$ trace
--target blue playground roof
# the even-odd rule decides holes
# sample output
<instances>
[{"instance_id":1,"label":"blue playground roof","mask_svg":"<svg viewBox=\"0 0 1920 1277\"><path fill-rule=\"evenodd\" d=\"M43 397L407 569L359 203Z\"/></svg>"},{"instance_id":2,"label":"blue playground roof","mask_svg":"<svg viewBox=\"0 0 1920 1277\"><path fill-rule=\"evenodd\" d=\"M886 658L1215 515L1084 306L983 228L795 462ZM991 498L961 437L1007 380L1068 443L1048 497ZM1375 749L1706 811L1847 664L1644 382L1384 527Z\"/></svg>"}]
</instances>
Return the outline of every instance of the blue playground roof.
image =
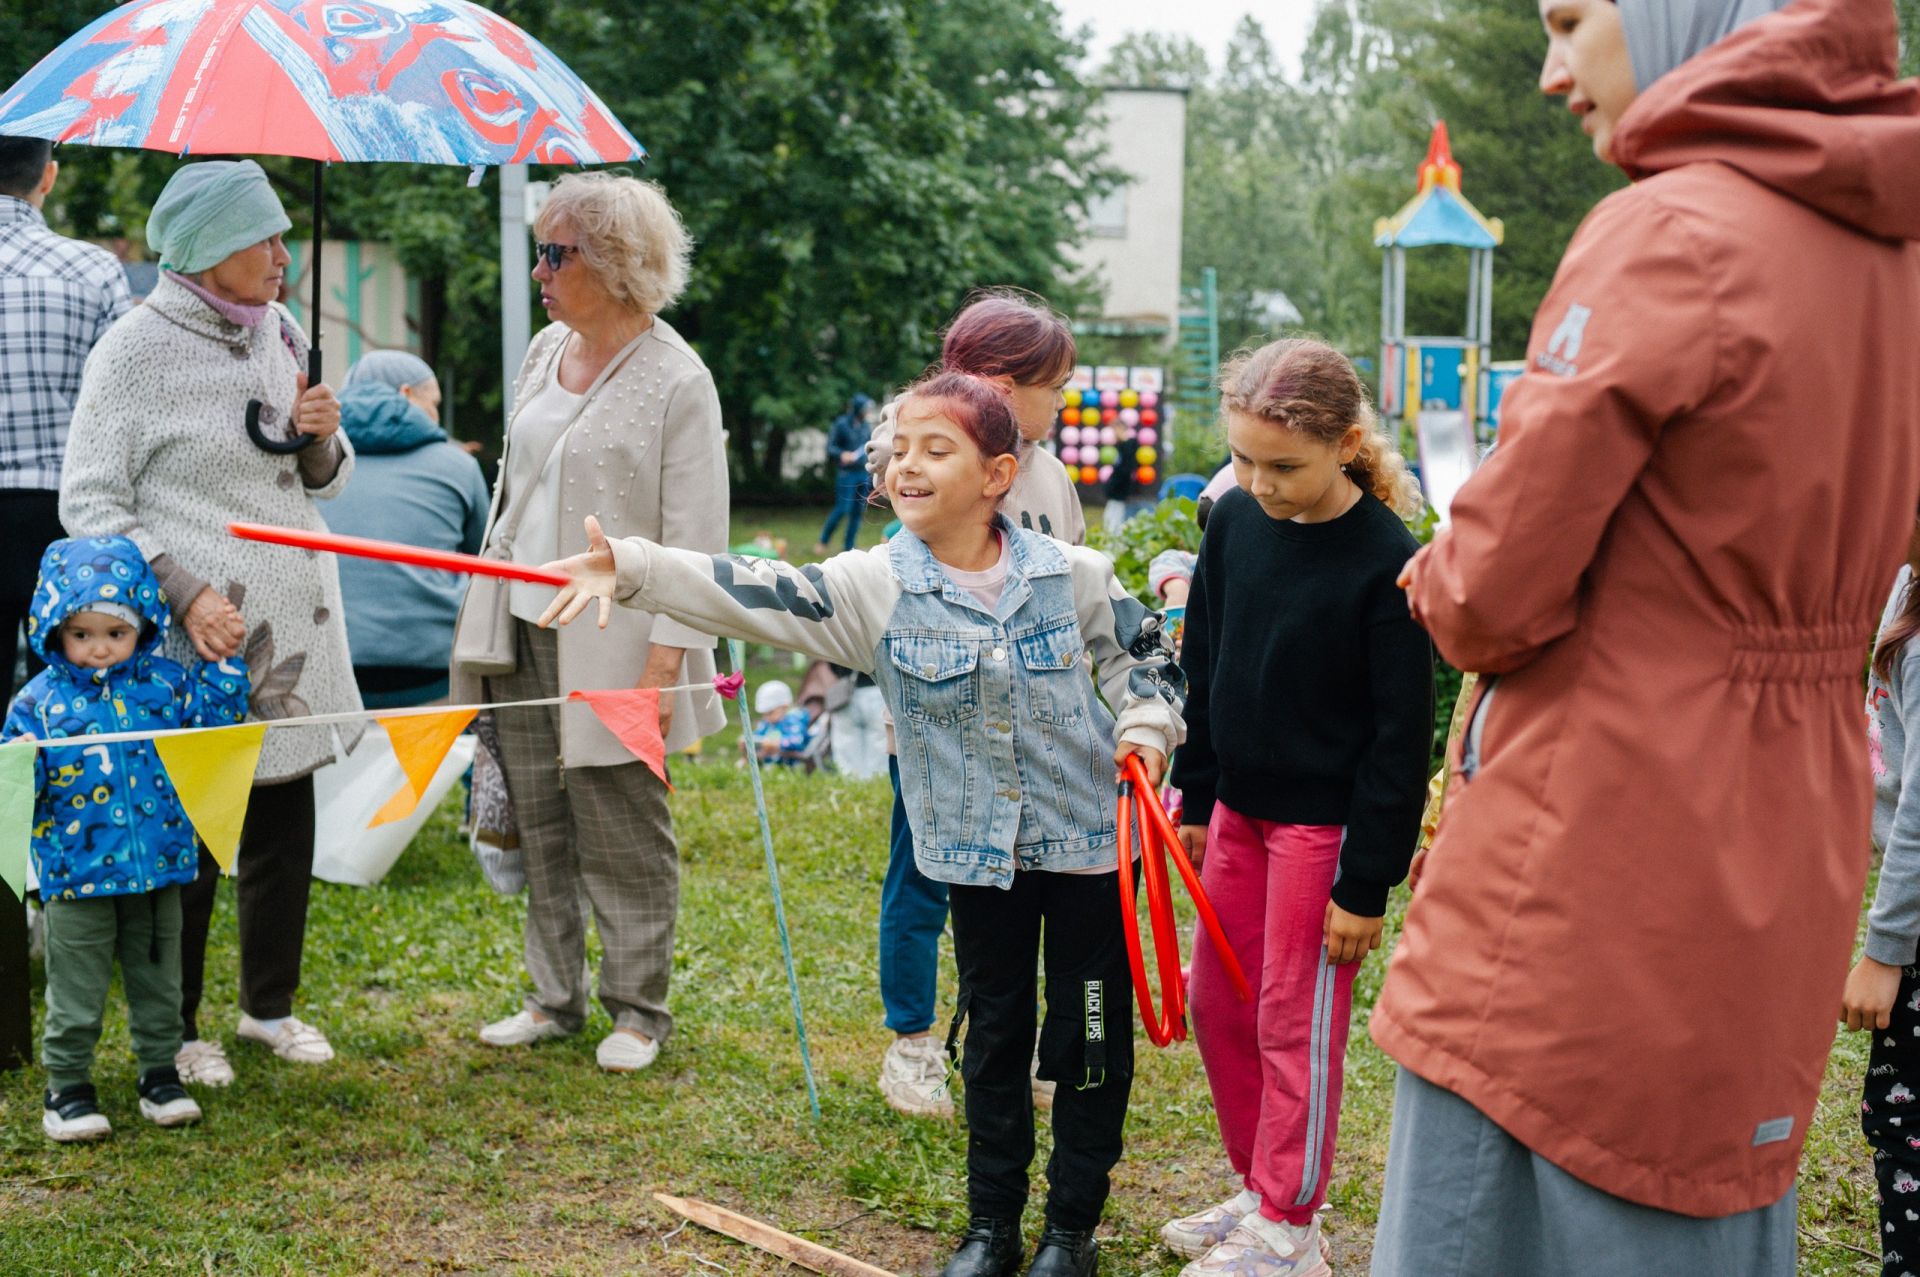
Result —
<instances>
[{"instance_id":1,"label":"blue playground roof","mask_svg":"<svg viewBox=\"0 0 1920 1277\"><path fill-rule=\"evenodd\" d=\"M1413 198L1392 217L1376 221L1375 246L1413 248L1437 245L1459 246L1474 249L1491 249L1500 244L1504 236L1503 224L1497 219L1487 219L1461 195L1446 185L1435 184Z\"/></svg>"}]
</instances>

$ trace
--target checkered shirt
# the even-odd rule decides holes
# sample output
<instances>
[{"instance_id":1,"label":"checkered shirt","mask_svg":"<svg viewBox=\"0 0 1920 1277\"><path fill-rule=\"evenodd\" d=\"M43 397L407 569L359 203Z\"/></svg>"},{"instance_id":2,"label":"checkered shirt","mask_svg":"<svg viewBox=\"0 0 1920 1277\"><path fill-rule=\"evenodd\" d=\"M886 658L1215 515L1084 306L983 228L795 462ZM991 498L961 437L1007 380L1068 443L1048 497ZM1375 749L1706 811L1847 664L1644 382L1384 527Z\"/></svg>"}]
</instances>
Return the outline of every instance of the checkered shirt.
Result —
<instances>
[{"instance_id":1,"label":"checkered shirt","mask_svg":"<svg viewBox=\"0 0 1920 1277\"><path fill-rule=\"evenodd\" d=\"M108 250L53 233L38 210L24 200L0 194L0 489L57 490L70 419L87 355L109 326L132 306L124 270Z\"/></svg>"}]
</instances>

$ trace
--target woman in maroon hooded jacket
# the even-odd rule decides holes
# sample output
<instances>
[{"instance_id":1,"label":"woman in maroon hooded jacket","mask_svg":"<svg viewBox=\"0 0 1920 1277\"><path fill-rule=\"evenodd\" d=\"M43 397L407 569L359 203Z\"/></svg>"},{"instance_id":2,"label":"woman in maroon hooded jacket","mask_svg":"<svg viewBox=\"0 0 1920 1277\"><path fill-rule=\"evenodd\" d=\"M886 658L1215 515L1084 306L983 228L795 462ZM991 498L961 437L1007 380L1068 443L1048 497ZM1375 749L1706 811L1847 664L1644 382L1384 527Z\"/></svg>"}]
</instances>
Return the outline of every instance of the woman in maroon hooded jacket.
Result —
<instances>
[{"instance_id":1,"label":"woman in maroon hooded jacket","mask_svg":"<svg viewBox=\"0 0 1920 1277\"><path fill-rule=\"evenodd\" d=\"M1535 323L1525 374L1504 401L1502 445L1455 499L1451 525L1408 565L1409 602L1449 661L1482 674L1445 814L1370 1027L1401 1068L1374 1275L1677 1273L1764 1277L1794 1270L1794 1176L1832 1036L1867 868L1870 792L1858 706L1861 674L1884 592L1903 556L1920 482L1920 86L1896 81L1896 25L1883 0L1539 0L1550 42L1540 87L1567 100L1600 153L1637 181L1601 204L1576 234Z\"/></svg>"}]
</instances>

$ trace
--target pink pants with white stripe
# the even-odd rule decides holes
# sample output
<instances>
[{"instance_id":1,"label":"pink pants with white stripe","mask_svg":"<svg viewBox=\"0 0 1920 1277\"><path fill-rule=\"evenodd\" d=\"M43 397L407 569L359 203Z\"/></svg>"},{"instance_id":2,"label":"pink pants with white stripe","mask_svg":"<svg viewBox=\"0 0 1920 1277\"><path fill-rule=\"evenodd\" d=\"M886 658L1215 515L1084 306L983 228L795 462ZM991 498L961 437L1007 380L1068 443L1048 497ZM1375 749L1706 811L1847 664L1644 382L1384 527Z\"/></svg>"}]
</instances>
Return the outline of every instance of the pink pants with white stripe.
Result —
<instances>
[{"instance_id":1,"label":"pink pants with white stripe","mask_svg":"<svg viewBox=\"0 0 1920 1277\"><path fill-rule=\"evenodd\" d=\"M1324 920L1344 833L1340 826L1289 825L1249 819L1218 803L1213 812L1201 879L1254 994L1251 1003L1239 1001L1209 940L1197 942L1190 972L1190 1001L1194 1028L1228 1157L1247 1187L1261 1195L1263 1216L1303 1226L1324 1203L1334 1152L1356 963L1332 965L1324 952Z\"/></svg>"}]
</instances>

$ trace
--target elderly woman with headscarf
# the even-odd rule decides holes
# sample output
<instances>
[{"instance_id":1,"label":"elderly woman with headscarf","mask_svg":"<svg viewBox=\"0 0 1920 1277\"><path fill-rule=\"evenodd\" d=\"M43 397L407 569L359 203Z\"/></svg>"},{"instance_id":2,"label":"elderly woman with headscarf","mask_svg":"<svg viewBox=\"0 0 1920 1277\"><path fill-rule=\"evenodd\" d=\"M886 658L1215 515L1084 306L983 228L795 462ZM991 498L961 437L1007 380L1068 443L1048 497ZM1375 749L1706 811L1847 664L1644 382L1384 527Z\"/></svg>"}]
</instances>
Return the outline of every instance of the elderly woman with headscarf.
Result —
<instances>
[{"instance_id":1,"label":"elderly woman with headscarf","mask_svg":"<svg viewBox=\"0 0 1920 1277\"><path fill-rule=\"evenodd\" d=\"M691 241L659 187L628 177L599 173L563 177L555 186L535 225L537 260L533 273L552 323L535 337L519 373L484 553L533 567L586 550L585 516L597 515L610 536L630 535L717 554L727 546L729 496L717 392L706 365L660 315L686 285ZM589 908L598 926L603 952L598 993L615 1029L600 1042L596 1059L611 1072L649 1066L673 1025L666 1005L677 907L678 860L666 786L580 703L496 711L507 786L515 813L529 891L524 954L533 989L520 1012L483 1028L482 1042L515 1048L580 1031L588 1013L584 931ZM453 694L457 702L545 699L577 690L704 685L714 676L711 637L664 617L623 609L606 630L577 626L555 632L534 624L552 598L551 587L474 580L455 639ZM678 750L725 722L716 696L677 691L660 700L660 725L669 750Z\"/></svg>"},{"instance_id":2,"label":"elderly woman with headscarf","mask_svg":"<svg viewBox=\"0 0 1920 1277\"><path fill-rule=\"evenodd\" d=\"M351 366L341 388L341 426L355 449L356 469L352 486L321 505L325 520L332 531L433 549L474 553L481 547L488 509L488 491L478 463L439 427L440 388L433 372L420 357L403 351L387 350L368 354ZM454 626L466 588L465 579L447 572L358 558L342 558L339 568L354 675L365 704L379 708L423 705L445 697Z\"/></svg>"},{"instance_id":3,"label":"elderly woman with headscarf","mask_svg":"<svg viewBox=\"0 0 1920 1277\"><path fill-rule=\"evenodd\" d=\"M1450 662L1481 674L1440 821L1370 1028L1401 1070L1372 1272L1378 1277L1463 1273L1779 1275L1795 1272L1795 1174L1818 1098L1861 906L1872 801L1860 681L1882 602L1904 556L1920 490L1920 243L1920 84L1899 81L1892 6L1849 0L1540 0L1548 41L1541 90L1564 96L1600 155L1636 181L1600 204L1576 233L1536 319L1525 372L1503 400L1501 445L1454 498L1450 523L1407 567L1410 605Z\"/></svg>"},{"instance_id":4,"label":"elderly woman with headscarf","mask_svg":"<svg viewBox=\"0 0 1920 1277\"><path fill-rule=\"evenodd\" d=\"M290 258L281 236L291 226L263 171L250 161L193 163L176 171L151 212L146 235L163 268L153 293L105 334L87 364L73 418L59 501L62 522L73 536L128 535L149 558L178 621L169 656L215 660L243 651L254 680L249 718L258 721L361 709L350 668L338 578L332 558L239 540L224 531L230 519L323 531L314 500L340 492L353 468L352 448L338 431L339 404L327 385L306 385L307 335L276 300ZM238 1035L264 1043L284 1060L317 1064L333 1058L326 1037L291 1014L299 982L313 858L313 772L336 757L335 735L327 726L270 730L260 753L236 863L240 954ZM220 870L203 849L200 875L183 896L182 974L185 1039L178 1070L189 1083L224 1085L234 1077L219 1040L198 1030L206 938ZM261 430L315 441L294 455L271 453L253 444L245 427L249 402L258 400ZM359 738L356 727L341 734L349 748Z\"/></svg>"}]
</instances>

